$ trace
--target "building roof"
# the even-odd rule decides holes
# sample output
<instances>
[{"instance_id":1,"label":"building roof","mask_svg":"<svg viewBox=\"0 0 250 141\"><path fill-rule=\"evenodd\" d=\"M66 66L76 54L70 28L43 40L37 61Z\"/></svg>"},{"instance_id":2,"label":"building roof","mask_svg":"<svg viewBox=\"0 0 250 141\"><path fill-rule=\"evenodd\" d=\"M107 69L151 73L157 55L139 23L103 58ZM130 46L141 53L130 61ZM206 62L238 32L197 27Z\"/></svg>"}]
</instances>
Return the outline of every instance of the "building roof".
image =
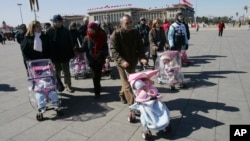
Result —
<instances>
[{"instance_id":1,"label":"building roof","mask_svg":"<svg viewBox=\"0 0 250 141\"><path fill-rule=\"evenodd\" d=\"M88 14L102 13L102 12L106 13L104 12L108 12L121 11L129 10L133 11L131 10L136 11L143 11L148 9L138 8L128 7L130 8L122 8L116 9L118 8L114 9L111 9L99 10L88 12Z\"/></svg>"}]
</instances>

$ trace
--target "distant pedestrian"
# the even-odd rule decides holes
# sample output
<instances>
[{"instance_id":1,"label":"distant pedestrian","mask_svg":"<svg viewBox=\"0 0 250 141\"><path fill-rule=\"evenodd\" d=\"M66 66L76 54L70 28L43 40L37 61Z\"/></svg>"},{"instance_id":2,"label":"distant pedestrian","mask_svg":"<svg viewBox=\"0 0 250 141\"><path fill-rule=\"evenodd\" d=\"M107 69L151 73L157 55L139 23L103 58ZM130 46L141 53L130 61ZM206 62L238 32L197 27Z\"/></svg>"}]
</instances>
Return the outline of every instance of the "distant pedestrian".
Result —
<instances>
[{"instance_id":1,"label":"distant pedestrian","mask_svg":"<svg viewBox=\"0 0 250 141\"><path fill-rule=\"evenodd\" d=\"M23 41L25 35L27 31L27 28L25 24L21 24L19 27L19 31L17 32L15 36L16 36L17 42L21 45Z\"/></svg>"},{"instance_id":2,"label":"distant pedestrian","mask_svg":"<svg viewBox=\"0 0 250 141\"><path fill-rule=\"evenodd\" d=\"M65 90L71 93L75 91L73 90L72 86L71 77L69 65L69 61L74 57L74 47L72 37L69 30L63 26L63 18L60 16L62 15L54 15L53 18L53 27L46 33L48 37L49 41L49 44L50 58L55 66L57 76L61 77L61 72L62 70L64 74L64 78Z\"/></svg>"},{"instance_id":3,"label":"distant pedestrian","mask_svg":"<svg viewBox=\"0 0 250 141\"><path fill-rule=\"evenodd\" d=\"M248 22L248 30L250 30L250 19Z\"/></svg>"},{"instance_id":4,"label":"distant pedestrian","mask_svg":"<svg viewBox=\"0 0 250 141\"><path fill-rule=\"evenodd\" d=\"M132 17L126 14L121 18L121 19L120 23L121 27L113 32L111 36L111 47L110 47L115 60L120 77L122 84L121 90L119 93L120 98L123 103L127 103L128 105L132 105L134 101L134 96L126 75L125 70L129 73L135 73L135 70L138 63L138 61L144 65L148 64L147 63L146 57L144 53L144 47L139 31L133 28L133 26Z\"/></svg>"},{"instance_id":5,"label":"distant pedestrian","mask_svg":"<svg viewBox=\"0 0 250 141\"><path fill-rule=\"evenodd\" d=\"M200 31L199 30L199 25L200 24L196 23L196 32Z\"/></svg>"},{"instance_id":6,"label":"distant pedestrian","mask_svg":"<svg viewBox=\"0 0 250 141\"><path fill-rule=\"evenodd\" d=\"M27 32L27 28L25 24L21 24L19 27L18 31L17 31L15 36L18 43L19 43L20 47L20 50L26 33ZM23 53L22 51L23 60L25 68L27 72L27 76L28 74L28 70L25 58L23 54Z\"/></svg>"},{"instance_id":7,"label":"distant pedestrian","mask_svg":"<svg viewBox=\"0 0 250 141\"><path fill-rule=\"evenodd\" d=\"M219 30L218 36L222 36L223 34L223 30L225 29L225 25L223 21L220 21L218 25L218 32Z\"/></svg>"}]
</instances>

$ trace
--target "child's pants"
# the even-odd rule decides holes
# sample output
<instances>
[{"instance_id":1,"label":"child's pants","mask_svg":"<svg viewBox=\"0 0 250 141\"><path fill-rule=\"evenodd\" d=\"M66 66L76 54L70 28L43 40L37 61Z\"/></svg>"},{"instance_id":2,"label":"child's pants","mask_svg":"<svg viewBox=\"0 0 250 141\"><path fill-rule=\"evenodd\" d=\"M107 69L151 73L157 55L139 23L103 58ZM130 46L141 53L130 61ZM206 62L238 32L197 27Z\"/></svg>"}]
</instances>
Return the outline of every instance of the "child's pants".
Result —
<instances>
[{"instance_id":1,"label":"child's pants","mask_svg":"<svg viewBox=\"0 0 250 141\"><path fill-rule=\"evenodd\" d=\"M36 99L37 101L38 109L45 108L46 106L46 97L43 93L39 92L35 94ZM58 99L57 97L57 93L54 91L50 91L52 92L49 92L48 96L49 98L52 102L54 106L57 106Z\"/></svg>"}]
</instances>

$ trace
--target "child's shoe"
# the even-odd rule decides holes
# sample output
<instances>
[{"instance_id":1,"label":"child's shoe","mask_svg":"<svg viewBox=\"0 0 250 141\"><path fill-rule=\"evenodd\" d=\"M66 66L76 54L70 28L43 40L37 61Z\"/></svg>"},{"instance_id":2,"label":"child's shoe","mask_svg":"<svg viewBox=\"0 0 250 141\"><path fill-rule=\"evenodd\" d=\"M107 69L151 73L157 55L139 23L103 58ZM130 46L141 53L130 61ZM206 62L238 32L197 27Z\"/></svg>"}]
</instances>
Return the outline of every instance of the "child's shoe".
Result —
<instances>
[{"instance_id":1,"label":"child's shoe","mask_svg":"<svg viewBox=\"0 0 250 141\"><path fill-rule=\"evenodd\" d=\"M43 108L38 109L39 112L44 113L45 113L46 109L46 107L41 107Z\"/></svg>"}]
</instances>

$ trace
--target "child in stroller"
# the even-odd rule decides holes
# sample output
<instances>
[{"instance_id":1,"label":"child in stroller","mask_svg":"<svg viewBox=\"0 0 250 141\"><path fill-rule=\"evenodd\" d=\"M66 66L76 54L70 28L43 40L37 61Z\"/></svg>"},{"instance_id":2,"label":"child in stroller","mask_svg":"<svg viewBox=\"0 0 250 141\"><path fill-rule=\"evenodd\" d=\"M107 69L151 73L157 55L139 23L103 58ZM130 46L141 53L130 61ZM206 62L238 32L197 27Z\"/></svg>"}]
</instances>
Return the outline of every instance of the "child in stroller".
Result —
<instances>
[{"instance_id":1,"label":"child in stroller","mask_svg":"<svg viewBox=\"0 0 250 141\"><path fill-rule=\"evenodd\" d=\"M46 103L47 99L50 99L52 103L55 110L59 109L58 108L58 101L57 94L55 90L55 84L52 79L50 75L48 74L51 72L43 72L43 73L39 79L38 83L35 85L34 90L36 92L35 96L37 101L38 106L38 110L42 113L44 113L46 110Z\"/></svg>"},{"instance_id":2,"label":"child in stroller","mask_svg":"<svg viewBox=\"0 0 250 141\"><path fill-rule=\"evenodd\" d=\"M133 74L129 75L129 81L135 95L135 102L134 104L130 106L131 112L131 113L128 119L131 121L131 120L135 120L135 116L133 115L133 111L138 110L140 111L140 119L141 123L146 129L142 134L142 139L146 139L151 136L152 136L150 129L159 131L160 130L161 130L165 132L170 132L171 128L170 124L170 114L168 109L166 105L159 100L163 97L158 93L158 89L154 86L154 82L150 79L151 77L159 72L159 70L152 70L150 71L146 71Z\"/></svg>"},{"instance_id":3,"label":"child in stroller","mask_svg":"<svg viewBox=\"0 0 250 141\"><path fill-rule=\"evenodd\" d=\"M87 72L87 63L85 58L84 53L76 53L76 57L70 61L71 65L70 63L71 69L75 79L77 80L79 77L86 78L88 73Z\"/></svg>"},{"instance_id":4,"label":"child in stroller","mask_svg":"<svg viewBox=\"0 0 250 141\"><path fill-rule=\"evenodd\" d=\"M43 119L43 113L47 110L47 105L46 107L48 101L51 101L53 107L55 111L59 114L59 101L57 96L56 87L55 71L51 61L48 59L39 59L41 60L37 60L29 61L27 62L29 70L29 79L32 85L32 86L29 87L29 95L30 101L33 107L35 107L38 109L37 120L40 121Z\"/></svg>"},{"instance_id":5,"label":"child in stroller","mask_svg":"<svg viewBox=\"0 0 250 141\"><path fill-rule=\"evenodd\" d=\"M179 83L181 88L185 88L186 86L185 82L184 81L184 76L182 72L181 71L181 60L180 55L178 51L166 51L158 55L157 61L157 67L155 67L160 69L160 71L158 74L158 83L161 83L159 84L165 83L170 84L170 90L175 90L175 85Z\"/></svg>"}]
</instances>

